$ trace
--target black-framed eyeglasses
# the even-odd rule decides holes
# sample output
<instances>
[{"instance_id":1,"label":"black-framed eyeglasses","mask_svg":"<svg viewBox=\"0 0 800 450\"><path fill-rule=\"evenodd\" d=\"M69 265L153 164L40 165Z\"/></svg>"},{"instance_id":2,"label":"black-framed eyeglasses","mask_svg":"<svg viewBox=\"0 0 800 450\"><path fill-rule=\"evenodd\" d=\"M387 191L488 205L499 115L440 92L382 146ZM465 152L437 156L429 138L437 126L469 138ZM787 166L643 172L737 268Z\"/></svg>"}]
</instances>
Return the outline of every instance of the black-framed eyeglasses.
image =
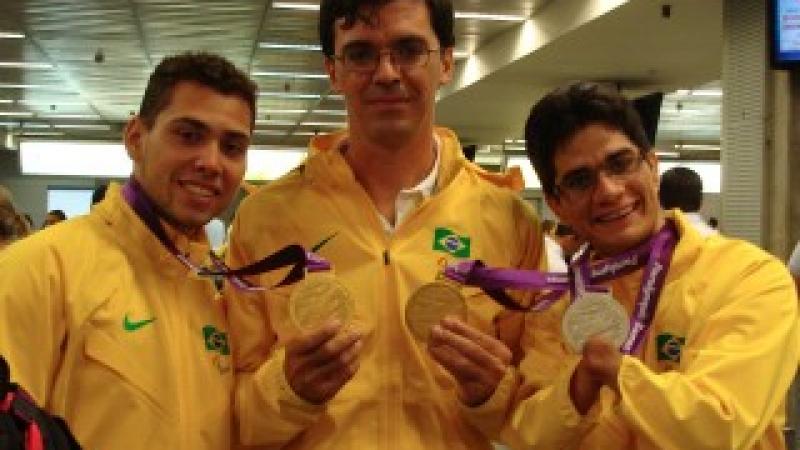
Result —
<instances>
[{"instance_id":1,"label":"black-framed eyeglasses","mask_svg":"<svg viewBox=\"0 0 800 450\"><path fill-rule=\"evenodd\" d=\"M427 43L421 39L412 38L398 40L389 45L389 49L381 49L371 44L364 42L356 42L348 44L342 49L341 54L334 56L335 59L339 60L347 71L363 73L370 73L376 70L380 63L381 57L385 54L389 55L391 63L398 69L405 70L419 68L426 66L430 58L430 54L441 50L428 48Z\"/></svg>"},{"instance_id":2,"label":"black-framed eyeglasses","mask_svg":"<svg viewBox=\"0 0 800 450\"><path fill-rule=\"evenodd\" d=\"M639 170L645 157L644 153L634 149L627 149L610 154L601 164L595 167L581 167L568 172L554 186L555 195L568 197L574 200L580 198L587 193L593 190L596 185L600 172L604 173L609 177L619 180L628 178Z\"/></svg>"}]
</instances>

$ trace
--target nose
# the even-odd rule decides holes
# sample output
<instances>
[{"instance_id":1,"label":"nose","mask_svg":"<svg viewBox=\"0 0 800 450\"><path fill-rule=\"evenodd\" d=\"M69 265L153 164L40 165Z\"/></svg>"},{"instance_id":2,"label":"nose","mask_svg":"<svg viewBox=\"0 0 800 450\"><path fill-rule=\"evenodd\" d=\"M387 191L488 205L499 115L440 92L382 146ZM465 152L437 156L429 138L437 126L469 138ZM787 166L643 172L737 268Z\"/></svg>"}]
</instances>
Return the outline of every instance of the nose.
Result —
<instances>
[{"instance_id":1,"label":"nose","mask_svg":"<svg viewBox=\"0 0 800 450\"><path fill-rule=\"evenodd\" d=\"M373 75L374 81L381 83L392 83L397 81L400 77L399 71L392 60L391 53L388 51L382 51L379 56L378 64Z\"/></svg>"},{"instance_id":2,"label":"nose","mask_svg":"<svg viewBox=\"0 0 800 450\"><path fill-rule=\"evenodd\" d=\"M603 170L598 170L594 190L594 195L601 198L618 196L624 192L624 180L608 174Z\"/></svg>"},{"instance_id":3,"label":"nose","mask_svg":"<svg viewBox=\"0 0 800 450\"><path fill-rule=\"evenodd\" d=\"M220 147L220 143L214 140L207 145L203 146L198 153L195 160L195 168L202 172L210 174L217 174L221 172L222 162L222 155Z\"/></svg>"}]
</instances>

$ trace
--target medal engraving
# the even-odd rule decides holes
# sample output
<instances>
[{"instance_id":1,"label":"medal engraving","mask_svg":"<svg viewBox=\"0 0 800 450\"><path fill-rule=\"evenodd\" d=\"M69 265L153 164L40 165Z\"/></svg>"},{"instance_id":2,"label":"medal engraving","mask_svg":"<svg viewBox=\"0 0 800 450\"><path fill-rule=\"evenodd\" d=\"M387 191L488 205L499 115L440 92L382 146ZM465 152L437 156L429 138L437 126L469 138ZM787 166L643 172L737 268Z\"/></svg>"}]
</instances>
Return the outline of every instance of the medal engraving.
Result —
<instances>
[{"instance_id":1,"label":"medal engraving","mask_svg":"<svg viewBox=\"0 0 800 450\"><path fill-rule=\"evenodd\" d=\"M431 328L446 316L451 315L463 320L467 318L467 307L464 298L457 287L448 282L442 281L436 281L422 286L415 291L408 300L405 310L405 318L407 326L414 337L423 342L427 342Z\"/></svg>"},{"instance_id":2,"label":"medal engraving","mask_svg":"<svg viewBox=\"0 0 800 450\"><path fill-rule=\"evenodd\" d=\"M348 323L352 317L354 308L353 301L347 288L331 274L310 274L292 290L289 300L289 314L292 321L299 329L306 330L316 328L331 319L336 318L343 324Z\"/></svg>"},{"instance_id":3,"label":"medal engraving","mask_svg":"<svg viewBox=\"0 0 800 450\"><path fill-rule=\"evenodd\" d=\"M568 307L563 317L562 324L562 333L567 344L577 353L581 353L585 342L594 335L601 335L618 347L622 345L626 339L629 332L629 318L623 307L609 294L601 293L586 292Z\"/></svg>"}]
</instances>

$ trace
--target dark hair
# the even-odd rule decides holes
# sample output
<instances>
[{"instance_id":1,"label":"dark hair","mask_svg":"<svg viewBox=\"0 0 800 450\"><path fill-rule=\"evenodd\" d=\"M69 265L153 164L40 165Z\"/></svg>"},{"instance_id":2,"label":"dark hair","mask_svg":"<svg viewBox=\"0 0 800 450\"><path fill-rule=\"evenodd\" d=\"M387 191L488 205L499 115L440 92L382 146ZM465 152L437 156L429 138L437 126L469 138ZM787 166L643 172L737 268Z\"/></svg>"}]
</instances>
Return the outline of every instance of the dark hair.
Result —
<instances>
[{"instance_id":1,"label":"dark hair","mask_svg":"<svg viewBox=\"0 0 800 450\"><path fill-rule=\"evenodd\" d=\"M719 226L719 222L717 218L715 217L710 217L708 221L709 225L710 226L715 229L717 229Z\"/></svg>"},{"instance_id":2,"label":"dark hair","mask_svg":"<svg viewBox=\"0 0 800 450\"><path fill-rule=\"evenodd\" d=\"M0 206L0 242L12 241L18 238L20 234L18 225L17 224L17 213L11 208Z\"/></svg>"},{"instance_id":3,"label":"dark hair","mask_svg":"<svg viewBox=\"0 0 800 450\"><path fill-rule=\"evenodd\" d=\"M628 100L618 92L595 83L580 82L552 91L534 105L529 115L525 128L526 149L528 156L536 171L545 193L551 195L555 195L555 175L554 158L556 151L569 141L573 136L590 124L604 124L625 134L630 141L637 146L643 155L651 150L651 144L647 138L639 115Z\"/></svg>"},{"instance_id":4,"label":"dark hair","mask_svg":"<svg viewBox=\"0 0 800 450\"><path fill-rule=\"evenodd\" d=\"M345 28L352 27L358 19L370 24L372 14L378 9L394 0L321 0L318 28L323 54L331 59L335 53L335 41L334 43L336 21L341 18L345 19L344 24ZM437 37L441 48L455 47L454 22L454 12L451 0L425 0L429 13L431 25Z\"/></svg>"},{"instance_id":5,"label":"dark hair","mask_svg":"<svg viewBox=\"0 0 800 450\"><path fill-rule=\"evenodd\" d=\"M660 182L659 195L659 199L661 204L664 209L678 208L685 212L696 212L701 208L702 202L702 178L693 170L686 167L674 167L662 173Z\"/></svg>"},{"instance_id":6,"label":"dark hair","mask_svg":"<svg viewBox=\"0 0 800 450\"><path fill-rule=\"evenodd\" d=\"M235 67L231 62L220 56L208 53L187 53L166 57L161 61L150 76L138 114L149 129L154 125L157 115L168 106L175 86L180 82L187 81L193 81L208 87L224 95L234 95L239 97L247 103L251 110L251 130L255 124L257 86L246 74Z\"/></svg>"},{"instance_id":7,"label":"dark hair","mask_svg":"<svg viewBox=\"0 0 800 450\"><path fill-rule=\"evenodd\" d=\"M94 205L100 202L104 199L108 186L105 182L95 188L92 193L91 200L91 205Z\"/></svg>"},{"instance_id":8,"label":"dark hair","mask_svg":"<svg viewBox=\"0 0 800 450\"><path fill-rule=\"evenodd\" d=\"M67 219L67 217L64 211L59 209L55 209L50 211L46 214L56 216L62 221Z\"/></svg>"}]
</instances>

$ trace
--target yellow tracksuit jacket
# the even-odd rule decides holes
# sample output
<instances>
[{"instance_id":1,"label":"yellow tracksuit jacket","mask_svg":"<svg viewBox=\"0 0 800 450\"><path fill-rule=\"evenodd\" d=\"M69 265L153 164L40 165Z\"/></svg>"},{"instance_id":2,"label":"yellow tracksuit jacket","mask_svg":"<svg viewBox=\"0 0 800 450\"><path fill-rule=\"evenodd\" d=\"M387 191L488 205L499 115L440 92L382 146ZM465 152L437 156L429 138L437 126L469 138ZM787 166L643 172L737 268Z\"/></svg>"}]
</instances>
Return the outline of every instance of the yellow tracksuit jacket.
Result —
<instances>
[{"instance_id":1,"label":"yellow tracksuit jacket","mask_svg":"<svg viewBox=\"0 0 800 450\"><path fill-rule=\"evenodd\" d=\"M620 396L604 387L599 400L584 418L577 413L568 397L569 381L578 358L568 352L560 337L561 318L568 302L565 298L545 312L527 316L525 347L529 351L520 368L528 387L539 391L520 403L508 422L504 437L515 449L648 450L705 450L743 449L774 450L784 448L782 430L785 420L785 399L798 365L798 316L796 291L783 264L763 251L747 243L717 235L702 237L678 210L667 213L676 221L681 237L674 253L650 331L637 356L623 356L619 376ZM609 283L615 298L631 313L643 274L642 269Z\"/></svg>"},{"instance_id":2,"label":"yellow tracksuit jacket","mask_svg":"<svg viewBox=\"0 0 800 450\"><path fill-rule=\"evenodd\" d=\"M440 164L436 192L412 211L391 236L384 231L375 208L335 145L343 134L318 137L311 142L310 156L304 165L245 199L233 224L230 247L231 266L241 267L294 242L309 248L333 236L317 253L331 261L336 275L349 290L355 301L354 325L365 332L360 368L354 378L326 405L314 406L297 397L288 385L283 372L285 342L296 333L288 319L287 300L292 287L271 290L264 296L226 290L237 369L236 410L243 442L271 448L304 449L470 450L491 448L489 442L466 418L470 412L461 407L454 393L455 383L429 356L425 348L413 339L404 323L404 308L409 295L423 284L434 281L442 260L450 262L458 258L478 258L493 266L536 267L542 260L541 234L531 209L516 193L486 180L490 176L464 158L454 133L437 128L440 144ZM470 324L510 341L518 339L499 316L502 310L478 290L466 290ZM493 412L488 405L479 413L502 421L505 405L498 405ZM272 273L253 280L261 285L274 285L284 273ZM444 240L449 234L452 254L442 250Z\"/></svg>"},{"instance_id":3,"label":"yellow tracksuit jacket","mask_svg":"<svg viewBox=\"0 0 800 450\"><path fill-rule=\"evenodd\" d=\"M0 353L9 360L13 379L26 388L49 412L63 417L86 450L135 450L140 449L229 450L232 412L233 371L223 310L210 281L191 276L187 269L168 253L121 198L119 186L112 185L106 197L90 214L50 227L8 247L0 256ZM205 259L209 247L204 237L193 241L168 230L179 248L195 259Z\"/></svg>"}]
</instances>

